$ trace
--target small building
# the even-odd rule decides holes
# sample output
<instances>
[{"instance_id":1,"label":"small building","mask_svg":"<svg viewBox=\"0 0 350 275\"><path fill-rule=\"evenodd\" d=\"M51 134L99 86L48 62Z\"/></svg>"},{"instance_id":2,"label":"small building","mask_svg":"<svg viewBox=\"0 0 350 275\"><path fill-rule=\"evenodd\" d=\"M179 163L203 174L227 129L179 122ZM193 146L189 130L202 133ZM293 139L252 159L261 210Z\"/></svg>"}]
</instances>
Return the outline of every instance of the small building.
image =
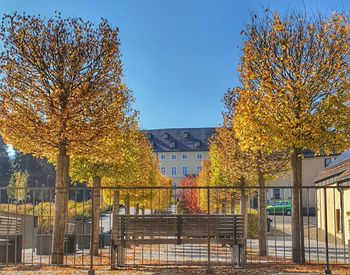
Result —
<instances>
[{"instance_id":1,"label":"small building","mask_svg":"<svg viewBox=\"0 0 350 275\"><path fill-rule=\"evenodd\" d=\"M321 171L327 167L333 162L335 161L339 154L324 155L324 154L317 155L313 152L309 150L303 150L302 171L302 182L303 186L314 186L314 179L318 176ZM267 193L267 197L268 203L278 200L291 200L292 194L292 189L287 187L292 187L292 171L289 171L275 180L268 183L267 185L272 186L285 187L287 188L274 188L268 189ZM311 216L316 214L316 194L315 189L303 189L302 195L302 199L303 203L304 213L308 212Z\"/></svg>"},{"instance_id":2,"label":"small building","mask_svg":"<svg viewBox=\"0 0 350 275\"><path fill-rule=\"evenodd\" d=\"M146 135L153 148L154 155L159 159L161 172L172 179L175 186L180 180L188 175L198 175L201 169L202 161L208 159L209 155L209 140L215 132L216 128L178 128L174 129L167 129L145 130L143 131Z\"/></svg>"},{"instance_id":3,"label":"small building","mask_svg":"<svg viewBox=\"0 0 350 275\"><path fill-rule=\"evenodd\" d=\"M317 218L318 228L325 232L327 224L327 230L331 237L341 241L344 243L350 243L350 147L346 152L342 154L332 163L324 169L314 181L317 188Z\"/></svg>"}]
</instances>

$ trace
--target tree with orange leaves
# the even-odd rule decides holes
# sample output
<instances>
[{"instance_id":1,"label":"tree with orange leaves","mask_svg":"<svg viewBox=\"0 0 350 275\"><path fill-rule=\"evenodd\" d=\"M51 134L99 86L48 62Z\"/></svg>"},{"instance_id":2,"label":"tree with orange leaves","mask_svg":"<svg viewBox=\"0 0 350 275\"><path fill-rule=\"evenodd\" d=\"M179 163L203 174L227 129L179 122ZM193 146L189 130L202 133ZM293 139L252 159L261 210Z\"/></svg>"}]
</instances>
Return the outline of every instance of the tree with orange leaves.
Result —
<instances>
[{"instance_id":1,"label":"tree with orange leaves","mask_svg":"<svg viewBox=\"0 0 350 275\"><path fill-rule=\"evenodd\" d=\"M63 264L64 242L67 214L67 186L69 179L69 156L82 156L88 151L98 145L101 139L108 135L113 127L123 121L124 116L127 111L130 93L122 81L122 67L119 48L118 29L111 27L104 18L98 26L94 26L91 22L76 18L63 19L58 13L51 19L13 13L15 14L3 16L0 31L2 46L0 53L0 130L4 140L22 152L56 160L56 189L52 255L51 260L53 264Z\"/></svg>"},{"instance_id":2,"label":"tree with orange leaves","mask_svg":"<svg viewBox=\"0 0 350 275\"><path fill-rule=\"evenodd\" d=\"M199 190L194 188L192 189L191 187L197 187L198 185L195 177L193 176L187 176L187 177L183 179L179 182L179 186L185 188L179 190L179 203L181 208L185 213L196 214L200 213L202 212L199 205ZM186 189L186 187L190 187L190 188Z\"/></svg>"}]
</instances>

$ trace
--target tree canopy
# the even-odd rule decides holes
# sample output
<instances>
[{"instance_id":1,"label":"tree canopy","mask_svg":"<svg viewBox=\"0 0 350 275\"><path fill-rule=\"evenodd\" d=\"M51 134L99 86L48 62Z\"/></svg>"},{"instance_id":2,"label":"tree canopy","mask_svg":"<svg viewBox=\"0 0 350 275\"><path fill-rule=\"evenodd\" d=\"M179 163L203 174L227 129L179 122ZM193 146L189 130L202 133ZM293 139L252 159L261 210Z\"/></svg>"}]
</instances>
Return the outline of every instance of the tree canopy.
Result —
<instances>
[{"instance_id":1,"label":"tree canopy","mask_svg":"<svg viewBox=\"0 0 350 275\"><path fill-rule=\"evenodd\" d=\"M350 50L349 20L347 16L340 14L334 14L329 20L319 16L308 18L297 13L292 13L283 19L277 14L266 13L266 17L260 18L253 17L245 32L245 38L241 60L240 71L242 87L235 91L239 99L235 107L236 121L234 126L243 145L250 148L257 147L263 150L291 150L295 148L309 149L319 152L330 152L337 148L342 149L349 146L349 128L350 102L349 84Z\"/></svg>"},{"instance_id":2,"label":"tree canopy","mask_svg":"<svg viewBox=\"0 0 350 275\"><path fill-rule=\"evenodd\" d=\"M302 149L310 149L318 153L322 152L329 153L335 150L342 150L349 146L350 138L349 134L350 98L349 85L350 53L349 44L350 40L349 17L343 14L333 14L331 18L327 19L319 15L310 17L294 12L287 14L283 19L276 13L266 12L264 17L252 16L252 20L244 32L244 41L239 71L242 86L232 90L227 97L231 99L235 114L234 128L241 143L242 148L262 152L286 151L290 153L293 186L292 205L292 256L294 262L301 263L305 262L302 203L301 191L302 183Z\"/></svg>"},{"instance_id":3,"label":"tree canopy","mask_svg":"<svg viewBox=\"0 0 350 275\"><path fill-rule=\"evenodd\" d=\"M0 118L1 132L5 140L22 152L52 158L62 146L71 154L79 154L109 132L111 127L119 121L128 107L130 96L128 89L122 83L122 67L119 50L118 29L110 27L106 20L102 20L98 26L94 26L91 22L76 18L63 19L58 13L52 19L23 15L15 13L11 15L4 15L0 29L0 37L3 41L0 56Z\"/></svg>"}]
</instances>

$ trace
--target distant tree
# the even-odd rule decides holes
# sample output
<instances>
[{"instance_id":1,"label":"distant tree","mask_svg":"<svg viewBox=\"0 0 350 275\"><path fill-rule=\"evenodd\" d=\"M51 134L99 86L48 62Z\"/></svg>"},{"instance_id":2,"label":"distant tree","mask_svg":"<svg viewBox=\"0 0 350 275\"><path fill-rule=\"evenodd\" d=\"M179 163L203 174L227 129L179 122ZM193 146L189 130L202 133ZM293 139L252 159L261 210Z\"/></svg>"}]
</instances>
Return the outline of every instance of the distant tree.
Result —
<instances>
[{"instance_id":1,"label":"distant tree","mask_svg":"<svg viewBox=\"0 0 350 275\"><path fill-rule=\"evenodd\" d=\"M224 118L224 124L226 128L223 135L228 135L228 140L226 136L226 146L224 141L222 148L225 152L224 158L229 158L229 166L236 166L234 159L240 159L239 155L245 159L245 164L250 164L248 165L239 166L238 168L243 170L250 180L259 185L258 194L259 234L259 256L267 256L267 224L266 201L266 183L275 179L279 176L284 175L290 170L289 159L289 155L287 151L275 151L271 152L262 150L255 146L249 147L247 146L243 147L237 136L235 126L235 112L237 103L239 99L239 89L236 88L226 93L224 99L226 110ZM252 133L251 140L257 135L257 128L256 131ZM232 147L228 147L230 143ZM232 171L236 171L234 167ZM225 147L232 149L225 149Z\"/></svg>"},{"instance_id":2,"label":"distant tree","mask_svg":"<svg viewBox=\"0 0 350 275\"><path fill-rule=\"evenodd\" d=\"M349 18L342 14L333 14L331 18L327 19L319 15L309 17L296 13L289 13L283 19L276 13L272 14L267 12L264 17L253 16L251 22L244 33L245 38L239 71L241 76L242 88L238 89L238 102L235 106L235 129L243 147L256 151L272 152L277 151L289 151L292 170L293 187L292 202L292 258L295 263L303 263L305 260L302 203L302 149L309 149L319 152L329 152L349 146L349 134L350 100L349 86L350 52Z\"/></svg>"},{"instance_id":3,"label":"distant tree","mask_svg":"<svg viewBox=\"0 0 350 275\"><path fill-rule=\"evenodd\" d=\"M93 232L94 236L93 251L94 255L98 255L99 233L99 219L101 212L101 206L104 198L101 187L118 187L126 185L128 186L157 185L161 186L162 182L157 174L160 174L157 160L152 157L152 149L147 139L143 133L139 131L136 121L129 121L123 128L115 128L112 135L102 140L97 148L94 149L90 156L82 158L72 159L71 164L71 170L73 179L75 180L88 182L88 185L93 187L93 202L94 206L93 211L95 218L93 222ZM135 191L131 193L135 208L138 201L139 193ZM106 195L111 195L110 190L103 190ZM143 193L144 199L148 198L145 194L147 191ZM124 194L124 197L132 197L128 194ZM106 199L109 203L112 199L107 197ZM164 200L168 197L163 196Z\"/></svg>"},{"instance_id":4,"label":"distant tree","mask_svg":"<svg viewBox=\"0 0 350 275\"><path fill-rule=\"evenodd\" d=\"M232 204L234 199L239 196L241 204L240 210L245 216L245 224L248 224L248 196L252 189L245 190L248 186L253 187L258 185L260 187L258 192L259 200L259 254L266 257L267 249L267 234L266 230L267 226L266 207L266 195L265 182L273 179L288 170L288 154L281 152L266 153L259 151L248 150L241 147L241 142L237 137L233 127L234 121L234 112L228 108L228 113L225 114L224 127L217 129L215 134L210 143L209 157L210 161L204 165L199 177L199 181L203 185L219 186L226 185L224 186L241 187L223 192L212 192L211 201L216 204L216 207L220 207L220 203L225 210L227 204Z\"/></svg>"},{"instance_id":5,"label":"distant tree","mask_svg":"<svg viewBox=\"0 0 350 275\"><path fill-rule=\"evenodd\" d=\"M20 201L25 201L27 196L28 190L28 174L25 172L15 171L11 176L9 184L7 190L9 200L11 201L15 200Z\"/></svg>"},{"instance_id":6,"label":"distant tree","mask_svg":"<svg viewBox=\"0 0 350 275\"><path fill-rule=\"evenodd\" d=\"M199 201L199 194L198 189L180 189L179 192L179 206L185 213L196 214L200 213L202 212L200 208ZM187 177L183 179L179 182L179 186L182 187L197 187L198 185L195 177L193 176L187 176Z\"/></svg>"},{"instance_id":7,"label":"distant tree","mask_svg":"<svg viewBox=\"0 0 350 275\"><path fill-rule=\"evenodd\" d=\"M24 154L20 152L15 151L13 162L13 170L16 171L24 172L28 174L28 179L29 195L32 200L41 201L52 201L54 197L54 193L48 187L55 187L55 167L45 158L37 158L29 154ZM42 189L35 191L30 187L42 187Z\"/></svg>"},{"instance_id":8,"label":"distant tree","mask_svg":"<svg viewBox=\"0 0 350 275\"><path fill-rule=\"evenodd\" d=\"M20 151L56 161L56 187L52 255L51 260L52 264L63 264L64 240L67 216L67 194L66 189L69 179L69 156L84 155L85 151L97 146L101 139L109 134L111 128L118 124L123 118L125 109L131 94L122 82L122 66L119 49L118 29L110 27L107 21L103 19L99 25L95 26L90 22L77 18L64 19L57 13L54 18L46 19L45 18L15 14L3 16L0 31L2 43L0 54L0 130L4 140Z\"/></svg>"},{"instance_id":9,"label":"distant tree","mask_svg":"<svg viewBox=\"0 0 350 275\"><path fill-rule=\"evenodd\" d=\"M54 187L55 181L55 167L45 158L37 158L29 154L24 154L20 152L16 151L13 162L13 169L17 171L28 172L28 187L38 187L42 186L47 187Z\"/></svg>"}]
</instances>

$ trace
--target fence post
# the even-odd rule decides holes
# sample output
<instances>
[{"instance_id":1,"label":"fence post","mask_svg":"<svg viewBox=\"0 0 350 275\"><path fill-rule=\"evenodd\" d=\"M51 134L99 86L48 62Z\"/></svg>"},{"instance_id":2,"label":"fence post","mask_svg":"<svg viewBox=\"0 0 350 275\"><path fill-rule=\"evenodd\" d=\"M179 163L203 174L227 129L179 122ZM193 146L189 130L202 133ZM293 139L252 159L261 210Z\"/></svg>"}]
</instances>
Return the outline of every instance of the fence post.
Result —
<instances>
[{"instance_id":1,"label":"fence post","mask_svg":"<svg viewBox=\"0 0 350 275\"><path fill-rule=\"evenodd\" d=\"M211 255L210 246L210 225L209 221L210 217L210 189L211 188L207 187L207 242L208 240L207 247L208 254L207 261L208 263L206 273L208 274L212 274L211 263L211 258L210 260Z\"/></svg>"},{"instance_id":2,"label":"fence post","mask_svg":"<svg viewBox=\"0 0 350 275\"><path fill-rule=\"evenodd\" d=\"M331 270L329 268L329 255L328 238L328 225L327 208L327 191L326 187L323 187L324 193L324 210L325 228L325 237L326 255L326 266L324 272L324 274L331 274Z\"/></svg>"},{"instance_id":3,"label":"fence post","mask_svg":"<svg viewBox=\"0 0 350 275\"><path fill-rule=\"evenodd\" d=\"M92 205L91 218L92 219L91 224L91 229L92 229L90 233L91 234L90 239L90 267L88 273L90 275L94 275L95 273L93 268L94 248L94 234L93 229L94 229L93 225L95 224L94 209L94 199L93 197L91 201ZM92 186L92 193L94 197L95 190L94 186L93 188Z\"/></svg>"},{"instance_id":4,"label":"fence post","mask_svg":"<svg viewBox=\"0 0 350 275\"><path fill-rule=\"evenodd\" d=\"M119 240L119 190L118 190L114 192L114 202L112 216L113 214L113 220L111 236L112 240L111 249L111 269L115 269L116 265L116 255L115 246L116 244Z\"/></svg>"}]
</instances>

